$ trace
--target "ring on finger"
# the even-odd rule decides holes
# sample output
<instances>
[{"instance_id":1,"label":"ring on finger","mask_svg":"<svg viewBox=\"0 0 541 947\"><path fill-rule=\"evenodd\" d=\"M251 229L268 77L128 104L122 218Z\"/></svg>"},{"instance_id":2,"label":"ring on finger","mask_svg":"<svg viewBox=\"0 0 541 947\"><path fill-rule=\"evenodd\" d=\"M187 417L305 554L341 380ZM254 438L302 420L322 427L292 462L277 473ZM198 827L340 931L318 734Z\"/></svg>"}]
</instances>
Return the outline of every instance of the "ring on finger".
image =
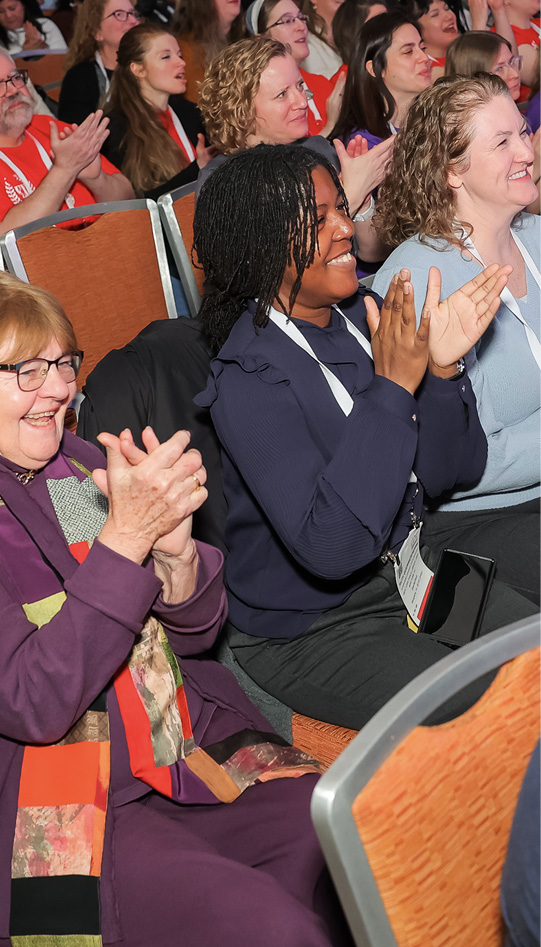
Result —
<instances>
[{"instance_id":1,"label":"ring on finger","mask_svg":"<svg viewBox=\"0 0 541 947\"><path fill-rule=\"evenodd\" d=\"M199 491L201 487L201 483L198 477L194 474L193 476L192 474L192 478L195 482L195 488L193 492L195 492Z\"/></svg>"}]
</instances>

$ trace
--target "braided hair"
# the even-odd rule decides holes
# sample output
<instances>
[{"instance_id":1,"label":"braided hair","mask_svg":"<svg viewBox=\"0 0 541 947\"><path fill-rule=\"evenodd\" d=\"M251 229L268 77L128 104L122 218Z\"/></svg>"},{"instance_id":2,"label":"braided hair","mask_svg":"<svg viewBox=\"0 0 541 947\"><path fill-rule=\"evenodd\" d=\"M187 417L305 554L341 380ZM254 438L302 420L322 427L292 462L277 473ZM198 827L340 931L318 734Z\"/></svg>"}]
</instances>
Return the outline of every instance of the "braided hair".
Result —
<instances>
[{"instance_id":1,"label":"braided hair","mask_svg":"<svg viewBox=\"0 0 541 947\"><path fill-rule=\"evenodd\" d=\"M303 146L263 144L230 157L205 183L198 198L194 220L194 251L206 277L200 317L213 347L218 350L227 339L233 326L245 309L248 299L257 299L253 325L263 328L267 325L269 309L275 302L286 315L290 315L306 269L312 264L318 244L318 216L312 171L319 166L328 170L344 202L345 197L335 169L325 158ZM282 300L279 295L286 268L294 265L296 276L288 299Z\"/></svg>"}]
</instances>

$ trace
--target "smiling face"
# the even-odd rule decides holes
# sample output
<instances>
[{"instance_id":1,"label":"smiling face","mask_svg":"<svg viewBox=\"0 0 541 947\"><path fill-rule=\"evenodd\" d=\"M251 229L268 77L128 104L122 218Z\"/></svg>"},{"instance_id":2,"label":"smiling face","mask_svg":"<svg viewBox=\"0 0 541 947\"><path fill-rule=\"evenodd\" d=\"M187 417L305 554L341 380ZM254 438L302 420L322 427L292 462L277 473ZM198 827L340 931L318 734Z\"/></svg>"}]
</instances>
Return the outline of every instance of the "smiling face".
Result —
<instances>
[{"instance_id":1,"label":"smiling face","mask_svg":"<svg viewBox=\"0 0 541 947\"><path fill-rule=\"evenodd\" d=\"M51 366L43 384L38 390L27 392L21 390L15 372L0 372L0 453L9 460L25 468L40 469L57 453L62 437L66 410L76 391L76 382L66 383L59 374L56 366ZM56 340L52 341L38 353L40 358L55 359L64 354L62 348ZM0 363L10 362L10 350L4 346L0 350Z\"/></svg>"},{"instance_id":2,"label":"smiling face","mask_svg":"<svg viewBox=\"0 0 541 947\"><path fill-rule=\"evenodd\" d=\"M386 52L386 66L382 73L382 78L387 88L395 100L406 94L416 94L422 91L431 84L431 68L430 61L425 51L425 45L417 29L412 24L404 24L396 29L393 35L391 45Z\"/></svg>"},{"instance_id":3,"label":"smiling face","mask_svg":"<svg viewBox=\"0 0 541 947\"><path fill-rule=\"evenodd\" d=\"M269 15L269 23L273 24L285 17L296 17L291 23L274 26L266 31L267 36L290 46L292 55L296 62L300 63L308 56L309 52L307 39L308 35L308 25L297 18L300 12L294 0L281 0L273 7Z\"/></svg>"},{"instance_id":4,"label":"smiling face","mask_svg":"<svg viewBox=\"0 0 541 947\"><path fill-rule=\"evenodd\" d=\"M320 325L327 325L330 306L352 295L358 287L355 258L352 252L353 224L347 213L343 200L326 168L318 167L312 172L318 215L318 247L312 264L304 271L301 287L295 301L291 315L295 318L304 319ZM286 269L279 294L284 303L288 300L296 275L294 267L290 266Z\"/></svg>"},{"instance_id":5,"label":"smiling face","mask_svg":"<svg viewBox=\"0 0 541 947\"><path fill-rule=\"evenodd\" d=\"M439 58L445 56L447 50L452 41L458 36L457 24L455 15L443 0L433 0L427 13L419 17L424 41L431 55Z\"/></svg>"},{"instance_id":6,"label":"smiling face","mask_svg":"<svg viewBox=\"0 0 541 947\"><path fill-rule=\"evenodd\" d=\"M520 93L520 70L515 66L510 65L511 61L516 59L510 50L505 44L501 44L498 55L492 66L491 71L493 74L498 75L505 81L509 89L511 96L515 102L519 99Z\"/></svg>"},{"instance_id":7,"label":"smiling face","mask_svg":"<svg viewBox=\"0 0 541 947\"><path fill-rule=\"evenodd\" d=\"M132 63L130 68L139 81L142 95L148 101L152 103L156 97L163 93L170 95L184 93L186 88L185 71L185 63L182 58L180 49L176 40L172 35L164 34L150 39L142 64Z\"/></svg>"},{"instance_id":8,"label":"smiling face","mask_svg":"<svg viewBox=\"0 0 541 947\"><path fill-rule=\"evenodd\" d=\"M25 10L21 0L0 0L0 25L9 31L13 31L19 29L23 26L25 19Z\"/></svg>"},{"instance_id":9,"label":"smiling face","mask_svg":"<svg viewBox=\"0 0 541 947\"><path fill-rule=\"evenodd\" d=\"M537 198L537 189L531 176L534 154L526 123L509 96L500 94L478 110L474 119L472 142L465 157L469 165L466 171L448 173L449 184L455 189L457 214L460 219L468 219L468 212L486 217L489 213L495 221L511 220L515 214Z\"/></svg>"},{"instance_id":10,"label":"smiling face","mask_svg":"<svg viewBox=\"0 0 541 947\"><path fill-rule=\"evenodd\" d=\"M99 29L96 34L96 39L99 51L104 48L116 51L123 35L127 32L139 22L138 16L134 16L135 12L135 6L128 0L107 0L104 8L103 17ZM125 22L120 22L112 14L117 10L121 10L130 14Z\"/></svg>"},{"instance_id":11,"label":"smiling face","mask_svg":"<svg viewBox=\"0 0 541 947\"><path fill-rule=\"evenodd\" d=\"M308 122L307 118L308 106L303 80L296 63L291 55L274 57L261 75L259 89L254 100L254 110L255 114L253 131L247 136L246 146L251 147L262 142L270 144L288 144L308 135Z\"/></svg>"}]
</instances>

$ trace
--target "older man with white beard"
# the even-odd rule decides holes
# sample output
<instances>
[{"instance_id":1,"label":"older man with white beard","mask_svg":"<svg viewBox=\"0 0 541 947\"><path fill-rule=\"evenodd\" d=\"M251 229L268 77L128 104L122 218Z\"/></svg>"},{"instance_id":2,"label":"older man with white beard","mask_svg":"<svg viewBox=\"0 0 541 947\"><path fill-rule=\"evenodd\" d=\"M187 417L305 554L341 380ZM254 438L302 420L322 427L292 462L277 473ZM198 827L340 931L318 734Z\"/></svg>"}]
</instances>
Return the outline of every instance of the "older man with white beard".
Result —
<instances>
[{"instance_id":1,"label":"older man with white beard","mask_svg":"<svg viewBox=\"0 0 541 947\"><path fill-rule=\"evenodd\" d=\"M17 69L12 59L6 53L0 53L0 234L62 209L105 201L129 199L134 196L131 183L100 155L100 150L108 134L108 121L99 110L91 115L79 126L67 126L46 116L34 115L32 99L26 85L27 77L25 72Z\"/></svg>"}]
</instances>

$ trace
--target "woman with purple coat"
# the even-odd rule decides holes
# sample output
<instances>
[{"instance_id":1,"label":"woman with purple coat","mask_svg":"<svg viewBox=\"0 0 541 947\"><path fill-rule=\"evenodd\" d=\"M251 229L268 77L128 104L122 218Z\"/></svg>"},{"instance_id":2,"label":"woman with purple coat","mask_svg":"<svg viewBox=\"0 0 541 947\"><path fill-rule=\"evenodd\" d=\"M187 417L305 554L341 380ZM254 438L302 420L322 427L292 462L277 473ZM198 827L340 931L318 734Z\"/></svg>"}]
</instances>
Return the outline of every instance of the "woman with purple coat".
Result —
<instances>
[{"instance_id":1,"label":"woman with purple coat","mask_svg":"<svg viewBox=\"0 0 541 947\"><path fill-rule=\"evenodd\" d=\"M349 942L310 822L308 806L318 764L273 734L226 669L203 656L214 642L225 617L221 552L191 539L191 517L207 497L200 453L188 449L189 433L181 431L161 445L149 427L143 432L144 451L135 445L129 431L99 436L108 456L63 430L66 410L74 395L82 357L70 324L57 301L45 291L0 274L0 656L2 683L0 696L0 947L62 944L66 947L208 945L303 944L321 947Z\"/></svg>"}]
</instances>

